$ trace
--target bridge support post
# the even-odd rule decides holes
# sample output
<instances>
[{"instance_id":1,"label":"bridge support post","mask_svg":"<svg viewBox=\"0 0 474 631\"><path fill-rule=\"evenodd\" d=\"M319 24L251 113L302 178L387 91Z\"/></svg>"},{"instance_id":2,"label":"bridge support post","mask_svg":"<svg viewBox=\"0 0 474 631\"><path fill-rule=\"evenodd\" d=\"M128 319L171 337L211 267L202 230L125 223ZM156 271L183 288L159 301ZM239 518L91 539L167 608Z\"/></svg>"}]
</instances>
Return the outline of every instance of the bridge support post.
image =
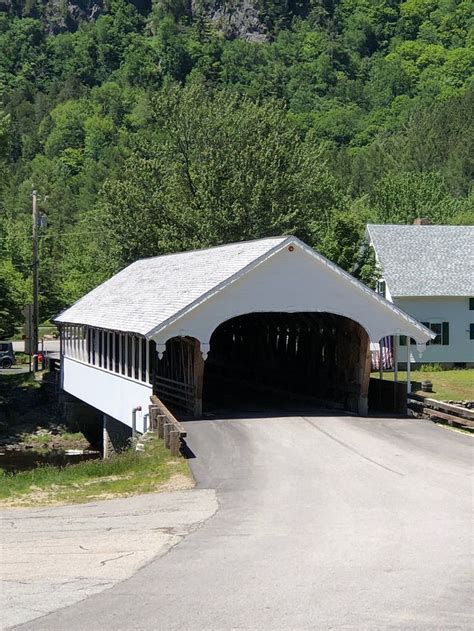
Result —
<instances>
[{"instance_id":1,"label":"bridge support post","mask_svg":"<svg viewBox=\"0 0 474 631\"><path fill-rule=\"evenodd\" d=\"M358 408L358 413L363 416L368 416L368 399L370 378L371 366L371 361L370 340L367 334L364 332L361 333L359 358L358 365L358 382L360 386Z\"/></svg>"},{"instance_id":2,"label":"bridge support post","mask_svg":"<svg viewBox=\"0 0 474 631\"><path fill-rule=\"evenodd\" d=\"M204 368L204 359L201 350L201 345L199 340L195 340L194 349L193 374L194 390L194 409L193 413L194 417L198 418L202 416L202 396L203 390Z\"/></svg>"}]
</instances>

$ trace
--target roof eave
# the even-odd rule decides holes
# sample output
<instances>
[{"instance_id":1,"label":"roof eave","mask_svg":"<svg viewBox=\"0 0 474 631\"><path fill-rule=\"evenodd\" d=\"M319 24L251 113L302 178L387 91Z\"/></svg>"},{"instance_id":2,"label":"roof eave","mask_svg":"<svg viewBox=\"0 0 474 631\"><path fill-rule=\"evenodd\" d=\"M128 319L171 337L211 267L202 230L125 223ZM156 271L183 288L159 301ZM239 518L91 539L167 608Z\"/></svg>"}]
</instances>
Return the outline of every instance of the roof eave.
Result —
<instances>
[{"instance_id":1,"label":"roof eave","mask_svg":"<svg viewBox=\"0 0 474 631\"><path fill-rule=\"evenodd\" d=\"M145 335L149 340L172 324L195 309L233 283L257 267L270 258L282 249L293 242L300 241L295 237L289 236L282 241L263 254L258 257L225 280L203 294L197 299L166 320L161 323L149 331Z\"/></svg>"},{"instance_id":2,"label":"roof eave","mask_svg":"<svg viewBox=\"0 0 474 631\"><path fill-rule=\"evenodd\" d=\"M296 237L290 235L289 237L262 255L230 277L173 316L148 332L145 336L149 339L160 333L169 326L201 305L240 278L270 258L289 245L292 244L298 245L301 249L316 259L344 279L357 287L373 299L381 303L387 308L410 323L416 329L426 337L433 339L435 336L431 330L425 327L415 319L392 303L372 290L367 286Z\"/></svg>"},{"instance_id":3,"label":"roof eave","mask_svg":"<svg viewBox=\"0 0 474 631\"><path fill-rule=\"evenodd\" d=\"M341 276L351 283L361 289L375 300L381 303L386 307L400 316L407 320L421 332L433 339L435 336L432 331L424 326L411 316L400 309L390 301L375 292L366 285L332 262L328 259L308 246L303 242L296 238L295 239L302 248L310 254L322 262L334 272Z\"/></svg>"}]
</instances>

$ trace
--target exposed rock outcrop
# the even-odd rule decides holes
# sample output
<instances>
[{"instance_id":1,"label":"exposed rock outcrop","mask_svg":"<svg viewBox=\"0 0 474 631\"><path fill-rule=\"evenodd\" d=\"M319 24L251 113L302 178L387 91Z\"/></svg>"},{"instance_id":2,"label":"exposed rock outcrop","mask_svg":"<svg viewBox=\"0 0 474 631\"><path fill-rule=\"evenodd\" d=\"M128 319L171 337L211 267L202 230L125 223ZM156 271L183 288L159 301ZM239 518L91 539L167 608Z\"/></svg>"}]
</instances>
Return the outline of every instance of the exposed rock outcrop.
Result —
<instances>
[{"instance_id":1,"label":"exposed rock outcrop","mask_svg":"<svg viewBox=\"0 0 474 631\"><path fill-rule=\"evenodd\" d=\"M191 17L203 16L221 30L224 36L229 39L241 38L250 41L259 42L266 41L268 30L260 11L258 0L185 0L181 4L179 13L185 12ZM48 32L53 34L64 31L75 31L81 23L93 21L106 11L110 4L110 0L0 0L0 11L12 13L18 16L38 18L42 20ZM141 14L146 15L152 10L153 0L127 0L136 7ZM167 10L173 10L173 0L160 0Z\"/></svg>"},{"instance_id":2,"label":"exposed rock outcrop","mask_svg":"<svg viewBox=\"0 0 474 631\"><path fill-rule=\"evenodd\" d=\"M225 37L230 39L239 38L245 39L249 41L260 42L264 41L267 36L267 30L262 20L258 6L258 2L254 0L191 0L191 10L193 15L202 14L217 26L223 33Z\"/></svg>"},{"instance_id":3,"label":"exposed rock outcrop","mask_svg":"<svg viewBox=\"0 0 474 631\"><path fill-rule=\"evenodd\" d=\"M64 31L75 31L81 23L95 20L106 11L110 2L106 0L12 0L0 0L0 11L8 12L23 17L33 17L42 20L48 32L53 33ZM146 14L151 10L152 0L135 0L131 2L139 12Z\"/></svg>"}]
</instances>

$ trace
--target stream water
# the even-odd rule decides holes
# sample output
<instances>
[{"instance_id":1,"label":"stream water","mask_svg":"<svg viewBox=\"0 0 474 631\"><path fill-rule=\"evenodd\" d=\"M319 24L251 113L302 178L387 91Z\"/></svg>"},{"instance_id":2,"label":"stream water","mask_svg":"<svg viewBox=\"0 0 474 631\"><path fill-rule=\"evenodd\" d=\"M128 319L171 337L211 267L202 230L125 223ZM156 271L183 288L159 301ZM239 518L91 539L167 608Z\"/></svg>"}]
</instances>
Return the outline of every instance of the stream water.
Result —
<instances>
[{"instance_id":1,"label":"stream water","mask_svg":"<svg viewBox=\"0 0 474 631\"><path fill-rule=\"evenodd\" d=\"M31 450L6 450L0 447L0 469L8 473L14 473L20 471L30 470L42 465L51 465L63 467L69 464L75 464L87 460L97 459L101 457L101 453L97 451L87 450L58 450L42 453Z\"/></svg>"}]
</instances>

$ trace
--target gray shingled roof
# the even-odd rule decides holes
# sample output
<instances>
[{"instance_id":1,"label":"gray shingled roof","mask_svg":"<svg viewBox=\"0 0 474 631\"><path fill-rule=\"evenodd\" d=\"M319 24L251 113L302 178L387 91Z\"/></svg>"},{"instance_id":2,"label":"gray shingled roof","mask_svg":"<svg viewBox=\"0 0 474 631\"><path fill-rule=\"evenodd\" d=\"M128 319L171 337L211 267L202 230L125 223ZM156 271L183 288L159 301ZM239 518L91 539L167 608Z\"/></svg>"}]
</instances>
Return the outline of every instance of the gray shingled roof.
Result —
<instances>
[{"instance_id":1,"label":"gray shingled roof","mask_svg":"<svg viewBox=\"0 0 474 631\"><path fill-rule=\"evenodd\" d=\"M408 225L374 225L368 224L367 229L369 241L375 250L376 256L389 290L392 296L474 296L474 226Z\"/></svg>"},{"instance_id":2,"label":"gray shingled roof","mask_svg":"<svg viewBox=\"0 0 474 631\"><path fill-rule=\"evenodd\" d=\"M220 246L204 250L184 252L139 260L101 284L55 318L56 322L88 325L111 330L128 331L146 335L152 330L180 312L265 255L291 237L275 237Z\"/></svg>"},{"instance_id":3,"label":"gray shingled roof","mask_svg":"<svg viewBox=\"0 0 474 631\"><path fill-rule=\"evenodd\" d=\"M209 298L252 269L290 244L297 245L342 277L354 284L371 300L381 302L390 310L419 330L431 336L430 331L397 307L374 292L294 236L283 236L229 244L212 248L166 255L140 260L132 264L97 287L55 318L55 322L86 325L104 329L137 333L151 338L155 331L166 326Z\"/></svg>"}]
</instances>

